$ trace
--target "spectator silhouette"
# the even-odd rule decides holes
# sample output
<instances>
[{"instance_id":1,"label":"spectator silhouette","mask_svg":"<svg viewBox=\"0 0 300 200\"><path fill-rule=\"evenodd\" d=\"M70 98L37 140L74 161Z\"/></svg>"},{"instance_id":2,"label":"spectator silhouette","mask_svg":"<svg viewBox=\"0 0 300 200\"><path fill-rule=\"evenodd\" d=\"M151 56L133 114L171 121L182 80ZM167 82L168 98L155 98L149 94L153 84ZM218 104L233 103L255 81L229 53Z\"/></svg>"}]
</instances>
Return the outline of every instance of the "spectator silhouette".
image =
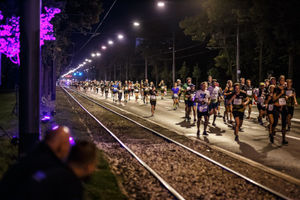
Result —
<instances>
[{"instance_id":1,"label":"spectator silhouette","mask_svg":"<svg viewBox=\"0 0 300 200\"><path fill-rule=\"evenodd\" d=\"M8 199L11 200L19 199L23 199L22 195L25 188L25 184L28 180L36 171L65 166L63 162L67 157L70 150L70 142L69 144L70 131L68 127L62 126L55 129L56 130L47 131L45 139L36 146L33 151L26 156L22 158L16 163L10 167L4 175L0 183L0 195L2 200Z\"/></svg>"},{"instance_id":2,"label":"spectator silhouette","mask_svg":"<svg viewBox=\"0 0 300 200\"><path fill-rule=\"evenodd\" d=\"M79 141L72 147L69 156L67 160L67 165L63 167L52 168L47 170L40 170L35 173L29 181L27 185L28 189L27 190L26 199L35 200L41 200L39 199L48 200L79 200L83 199L83 191L82 180L86 178L91 175L94 171L96 167L96 162L97 158L96 153L96 146L92 143L85 141Z\"/></svg>"}]
</instances>

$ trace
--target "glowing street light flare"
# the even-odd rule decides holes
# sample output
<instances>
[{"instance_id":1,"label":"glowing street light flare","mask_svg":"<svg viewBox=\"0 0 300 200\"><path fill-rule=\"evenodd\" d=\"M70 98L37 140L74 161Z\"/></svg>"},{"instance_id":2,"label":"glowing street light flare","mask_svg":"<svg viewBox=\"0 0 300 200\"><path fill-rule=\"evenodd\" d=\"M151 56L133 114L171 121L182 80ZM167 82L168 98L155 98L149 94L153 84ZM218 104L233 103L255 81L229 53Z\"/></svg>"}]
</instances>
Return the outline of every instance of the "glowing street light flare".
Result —
<instances>
[{"instance_id":1,"label":"glowing street light flare","mask_svg":"<svg viewBox=\"0 0 300 200\"><path fill-rule=\"evenodd\" d=\"M120 34L118 34L118 39L120 40L124 39L124 35Z\"/></svg>"},{"instance_id":2,"label":"glowing street light flare","mask_svg":"<svg viewBox=\"0 0 300 200\"><path fill-rule=\"evenodd\" d=\"M101 56L101 55L98 51L96 54L97 57Z\"/></svg>"},{"instance_id":3,"label":"glowing street light flare","mask_svg":"<svg viewBox=\"0 0 300 200\"><path fill-rule=\"evenodd\" d=\"M115 43L111 40L109 40L108 43L109 45L113 45Z\"/></svg>"},{"instance_id":4,"label":"glowing street light flare","mask_svg":"<svg viewBox=\"0 0 300 200\"><path fill-rule=\"evenodd\" d=\"M91 56L94 57L97 55L94 53L92 53Z\"/></svg>"},{"instance_id":5,"label":"glowing street light flare","mask_svg":"<svg viewBox=\"0 0 300 200\"><path fill-rule=\"evenodd\" d=\"M140 23L136 21L134 23L133 21L133 26L138 27L140 26Z\"/></svg>"},{"instance_id":6,"label":"glowing street light flare","mask_svg":"<svg viewBox=\"0 0 300 200\"><path fill-rule=\"evenodd\" d=\"M161 1L158 1L157 4L158 7L161 8L165 7L165 2Z\"/></svg>"},{"instance_id":7,"label":"glowing street light flare","mask_svg":"<svg viewBox=\"0 0 300 200\"><path fill-rule=\"evenodd\" d=\"M107 47L103 45L101 48L101 49L106 50L107 48Z\"/></svg>"}]
</instances>

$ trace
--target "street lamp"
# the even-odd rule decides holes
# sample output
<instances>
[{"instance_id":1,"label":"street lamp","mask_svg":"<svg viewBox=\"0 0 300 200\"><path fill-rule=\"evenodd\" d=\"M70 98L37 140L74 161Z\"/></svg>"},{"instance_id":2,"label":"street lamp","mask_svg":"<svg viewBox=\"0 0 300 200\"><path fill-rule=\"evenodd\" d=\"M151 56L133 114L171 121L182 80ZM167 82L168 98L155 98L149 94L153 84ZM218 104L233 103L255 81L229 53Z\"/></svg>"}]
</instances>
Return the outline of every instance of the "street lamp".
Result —
<instances>
[{"instance_id":1,"label":"street lamp","mask_svg":"<svg viewBox=\"0 0 300 200\"><path fill-rule=\"evenodd\" d=\"M120 34L118 34L118 39L120 40L124 39L124 35Z\"/></svg>"},{"instance_id":2,"label":"street lamp","mask_svg":"<svg viewBox=\"0 0 300 200\"><path fill-rule=\"evenodd\" d=\"M157 3L157 7L162 8L166 7L165 6L165 2L163 1L158 1Z\"/></svg>"},{"instance_id":3,"label":"street lamp","mask_svg":"<svg viewBox=\"0 0 300 200\"><path fill-rule=\"evenodd\" d=\"M133 24L134 27L139 27L140 25L141 24L137 21L134 21Z\"/></svg>"},{"instance_id":4,"label":"street lamp","mask_svg":"<svg viewBox=\"0 0 300 200\"><path fill-rule=\"evenodd\" d=\"M101 49L104 50L106 50L108 48L104 45L102 45Z\"/></svg>"},{"instance_id":5,"label":"street lamp","mask_svg":"<svg viewBox=\"0 0 300 200\"><path fill-rule=\"evenodd\" d=\"M97 57L101 56L101 55L98 51L96 54Z\"/></svg>"},{"instance_id":6,"label":"street lamp","mask_svg":"<svg viewBox=\"0 0 300 200\"><path fill-rule=\"evenodd\" d=\"M108 40L108 44L111 45L115 44L114 43L112 40Z\"/></svg>"},{"instance_id":7,"label":"street lamp","mask_svg":"<svg viewBox=\"0 0 300 200\"><path fill-rule=\"evenodd\" d=\"M92 53L91 56L94 57L97 55L94 53Z\"/></svg>"}]
</instances>

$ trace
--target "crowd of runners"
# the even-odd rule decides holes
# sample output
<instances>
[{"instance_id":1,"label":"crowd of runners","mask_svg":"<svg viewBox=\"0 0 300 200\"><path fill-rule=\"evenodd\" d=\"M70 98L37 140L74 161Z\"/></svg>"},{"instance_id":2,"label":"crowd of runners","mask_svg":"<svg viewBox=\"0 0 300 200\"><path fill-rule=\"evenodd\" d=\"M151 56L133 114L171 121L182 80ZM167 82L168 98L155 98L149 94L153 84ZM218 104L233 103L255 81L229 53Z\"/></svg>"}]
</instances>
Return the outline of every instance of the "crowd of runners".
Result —
<instances>
[{"instance_id":1,"label":"crowd of runners","mask_svg":"<svg viewBox=\"0 0 300 200\"><path fill-rule=\"evenodd\" d=\"M259 83L259 87L253 87L250 79L241 78L239 82L233 84L232 80L228 80L226 85L223 90L217 81L210 76L207 81L201 83L198 90L189 76L184 84L178 79L169 90L173 100L173 108L175 111L183 100L185 105L185 118L186 122L190 122L193 116L194 123L197 123L197 137L200 137L200 125L203 117L203 136L209 135L206 130L211 117L213 126L216 126L216 117L223 117L224 124L229 124L233 127L236 141L239 141L238 132L242 131L242 127L244 118L250 119L253 104L256 104L259 114L257 120L262 125L264 124L263 119L268 122L268 130L270 142L274 144L275 129L281 119L282 144L288 144L285 136L287 131L290 131L292 118L294 113L294 108L297 104L295 89L292 86L293 83L291 79L286 79L282 74L277 81L275 77L268 78L263 82ZM141 101L145 104L151 104L151 116L154 116L157 98L164 99L167 94L167 86L163 80L156 87L154 83L150 82L146 79L139 82L127 81L123 82L119 81L87 81L73 82L72 85L76 88L85 92L91 91L106 98L112 98L113 102L118 103L126 103L131 100L136 102ZM220 106L223 101L224 107L224 113L220 114Z\"/></svg>"}]
</instances>

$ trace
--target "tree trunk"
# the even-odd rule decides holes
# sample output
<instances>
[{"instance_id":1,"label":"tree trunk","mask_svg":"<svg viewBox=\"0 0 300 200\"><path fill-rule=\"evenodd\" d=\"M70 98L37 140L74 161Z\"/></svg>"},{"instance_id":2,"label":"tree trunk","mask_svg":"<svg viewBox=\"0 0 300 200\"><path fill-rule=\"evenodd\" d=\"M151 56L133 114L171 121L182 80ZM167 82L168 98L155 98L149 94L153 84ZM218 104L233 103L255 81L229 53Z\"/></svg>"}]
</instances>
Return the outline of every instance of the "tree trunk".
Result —
<instances>
[{"instance_id":1,"label":"tree trunk","mask_svg":"<svg viewBox=\"0 0 300 200\"><path fill-rule=\"evenodd\" d=\"M262 80L262 64L263 50L263 41L261 41L260 44L259 61L259 82L263 81Z\"/></svg>"},{"instance_id":2,"label":"tree trunk","mask_svg":"<svg viewBox=\"0 0 300 200\"><path fill-rule=\"evenodd\" d=\"M158 85L158 67L156 63L155 65L155 74L156 86Z\"/></svg>"},{"instance_id":3,"label":"tree trunk","mask_svg":"<svg viewBox=\"0 0 300 200\"><path fill-rule=\"evenodd\" d=\"M288 74L288 78L291 79L293 78L293 72L294 58L294 52L292 49L289 53L289 59Z\"/></svg>"}]
</instances>

